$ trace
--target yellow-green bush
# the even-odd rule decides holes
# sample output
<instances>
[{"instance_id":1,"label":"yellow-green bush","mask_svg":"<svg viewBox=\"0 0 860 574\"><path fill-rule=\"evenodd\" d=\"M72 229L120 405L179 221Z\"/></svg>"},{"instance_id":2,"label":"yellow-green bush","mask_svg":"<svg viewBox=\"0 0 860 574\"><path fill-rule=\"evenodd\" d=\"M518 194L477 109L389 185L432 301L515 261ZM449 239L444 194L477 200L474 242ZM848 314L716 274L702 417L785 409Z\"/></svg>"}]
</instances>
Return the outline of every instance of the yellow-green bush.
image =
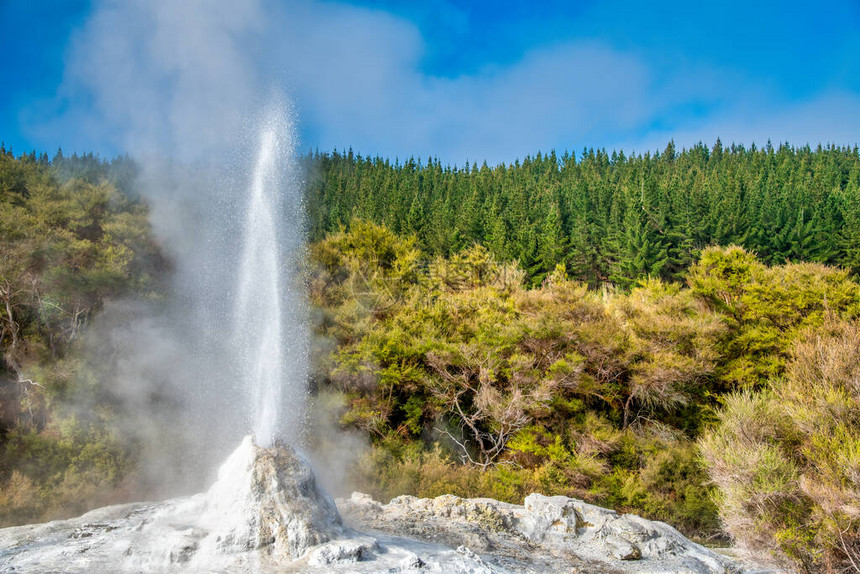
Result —
<instances>
[{"instance_id":1,"label":"yellow-green bush","mask_svg":"<svg viewBox=\"0 0 860 574\"><path fill-rule=\"evenodd\" d=\"M805 329L820 327L829 316L856 318L860 313L860 286L850 279L847 271L814 263L795 263L769 267L758 261L755 256L739 247L720 248L712 247L703 251L700 261L690 268L688 279L692 292L722 314L728 328L716 348L720 356L719 376L729 388L762 386L771 378L782 374L794 343Z\"/></svg>"},{"instance_id":2,"label":"yellow-green bush","mask_svg":"<svg viewBox=\"0 0 860 574\"><path fill-rule=\"evenodd\" d=\"M717 505L726 528L739 544L784 566L802 571L842 571L856 567L860 558L860 324L829 322L818 330L806 330L804 338L796 344L784 377L772 380L768 391L745 392L728 397L717 430L699 440L712 479L718 488Z\"/></svg>"},{"instance_id":3,"label":"yellow-green bush","mask_svg":"<svg viewBox=\"0 0 860 574\"><path fill-rule=\"evenodd\" d=\"M792 344L807 329L819 327L831 317L849 318L858 314L860 288L840 270L807 263L768 267L739 247L706 249L689 274L689 287L653 279L643 280L626 292L609 288L597 293L568 278L561 264L537 288L527 288L513 266L497 262L480 244L422 267L414 241L367 222L357 222L311 249L321 259L314 279L315 301L325 309L321 333L336 345L318 366L318 378L348 395L341 422L369 433L374 443L373 454L363 462L366 488L387 496L405 492L427 496L448 491L469 496L485 495L518 502L532 490L574 496L671 522L692 535L711 536L721 533L710 485L694 441L717 413L723 393L735 387L764 388L768 377L784 372ZM775 451L770 458L750 461L762 480L782 480L770 474L783 471ZM360 274L377 279L358 300L349 293ZM368 309L360 299L386 301L385 305ZM802 546L805 534L795 529L793 545ZM821 439L809 448L828 449Z\"/></svg>"}]
</instances>

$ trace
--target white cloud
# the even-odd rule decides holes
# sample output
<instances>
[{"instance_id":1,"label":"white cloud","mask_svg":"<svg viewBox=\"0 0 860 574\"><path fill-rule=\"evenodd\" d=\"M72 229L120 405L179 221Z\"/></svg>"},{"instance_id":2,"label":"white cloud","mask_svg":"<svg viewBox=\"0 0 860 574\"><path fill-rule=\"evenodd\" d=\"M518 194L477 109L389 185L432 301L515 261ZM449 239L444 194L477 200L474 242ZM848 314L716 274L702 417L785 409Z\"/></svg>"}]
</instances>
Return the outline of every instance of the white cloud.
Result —
<instances>
[{"instance_id":1,"label":"white cloud","mask_svg":"<svg viewBox=\"0 0 860 574\"><path fill-rule=\"evenodd\" d=\"M324 149L351 146L365 153L406 156L437 154L450 161L510 158L567 142L595 121L620 129L634 127L648 112L649 80L645 63L596 43L585 42L536 49L508 68L490 67L470 75L452 78L426 76L419 69L426 45L416 27L385 12L331 3L302 0L286 3L263 0L229 3L201 0L174 2L166 0L103 1L96 4L94 13L72 43L62 94L68 104L55 111L46 133L69 129L71 124L87 126L87 132L134 153L161 152L186 158L211 153L237 139L249 113L273 88L288 92L296 102L307 145L317 145Z\"/></svg>"},{"instance_id":2,"label":"white cloud","mask_svg":"<svg viewBox=\"0 0 860 574\"><path fill-rule=\"evenodd\" d=\"M687 58L671 64L650 62L631 50L623 51L597 41L582 40L537 47L509 66L488 66L458 77L433 77L421 71L426 44L415 25L382 11L313 0L247 0L242 2L147 0L102 0L72 46L64 91L71 104L47 111L58 134L76 124L132 153L156 150L185 157L229 146L243 129L249 113L274 89L288 92L296 104L305 145L324 149L352 147L361 153L404 157L438 155L445 161L509 161L541 149L578 149L585 146L661 149L671 137L681 145L720 137L725 141L776 140L855 142L860 124L854 94L820 93L812 100L787 104L776 89L736 71L701 68Z\"/></svg>"},{"instance_id":3,"label":"white cloud","mask_svg":"<svg viewBox=\"0 0 860 574\"><path fill-rule=\"evenodd\" d=\"M323 148L350 145L364 151L389 155L421 155L439 154L451 161L510 158L563 142L583 130L597 118L612 126L632 125L642 114L648 79L642 65L635 60L597 45L582 44L559 47L532 53L511 68L486 70L477 74L450 79L421 76L413 67L402 66L385 75L373 89L385 95L366 94L368 87L355 87L362 81L347 70L362 70L361 60L351 60L346 52L331 59L339 63L332 92L325 97L315 97L319 87L312 82L302 87L301 106L317 124L318 136Z\"/></svg>"}]
</instances>

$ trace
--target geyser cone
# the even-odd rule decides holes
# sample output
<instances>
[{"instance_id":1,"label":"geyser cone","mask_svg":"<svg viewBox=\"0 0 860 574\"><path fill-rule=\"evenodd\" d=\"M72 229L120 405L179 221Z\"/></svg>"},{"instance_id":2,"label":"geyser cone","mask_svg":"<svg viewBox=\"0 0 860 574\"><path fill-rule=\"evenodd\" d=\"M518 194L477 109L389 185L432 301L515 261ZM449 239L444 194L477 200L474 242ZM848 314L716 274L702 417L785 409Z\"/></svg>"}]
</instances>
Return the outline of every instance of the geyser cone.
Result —
<instances>
[{"instance_id":1,"label":"geyser cone","mask_svg":"<svg viewBox=\"0 0 860 574\"><path fill-rule=\"evenodd\" d=\"M343 531L342 522L333 501L319 489L310 466L291 447L280 444L270 448L259 448L248 435L219 470L217 481L205 495L205 504L199 526L210 532L208 539L213 553L220 554L264 548L277 557L293 559L301 557L312 546L326 542L339 536Z\"/></svg>"}]
</instances>

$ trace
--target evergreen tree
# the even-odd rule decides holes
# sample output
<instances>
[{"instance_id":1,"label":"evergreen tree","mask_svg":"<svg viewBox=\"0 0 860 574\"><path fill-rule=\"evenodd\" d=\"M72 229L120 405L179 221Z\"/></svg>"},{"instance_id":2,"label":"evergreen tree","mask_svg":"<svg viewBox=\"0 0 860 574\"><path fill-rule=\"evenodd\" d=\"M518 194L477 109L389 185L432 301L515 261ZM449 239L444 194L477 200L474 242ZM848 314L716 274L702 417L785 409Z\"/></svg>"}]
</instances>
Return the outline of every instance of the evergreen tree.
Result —
<instances>
[{"instance_id":1,"label":"evergreen tree","mask_svg":"<svg viewBox=\"0 0 860 574\"><path fill-rule=\"evenodd\" d=\"M538 253L537 262L541 267L535 279L540 281L560 264L564 264L567 248L567 239L564 233L559 208L557 204L553 202L550 206L542 224L538 238Z\"/></svg>"}]
</instances>

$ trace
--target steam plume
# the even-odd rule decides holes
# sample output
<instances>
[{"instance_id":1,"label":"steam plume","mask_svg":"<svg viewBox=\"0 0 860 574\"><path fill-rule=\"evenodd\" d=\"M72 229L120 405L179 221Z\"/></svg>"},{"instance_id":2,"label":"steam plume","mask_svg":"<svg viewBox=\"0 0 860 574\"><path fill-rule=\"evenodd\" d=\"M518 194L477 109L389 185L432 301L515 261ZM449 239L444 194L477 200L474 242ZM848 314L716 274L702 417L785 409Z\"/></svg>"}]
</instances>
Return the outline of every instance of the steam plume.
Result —
<instances>
[{"instance_id":1,"label":"steam plume","mask_svg":"<svg viewBox=\"0 0 860 574\"><path fill-rule=\"evenodd\" d=\"M107 343L124 357L112 375L114 392L126 410L122 415L131 433L142 441L152 482L165 482L171 475L193 477L176 486L184 490L201 488L209 471L250 431L265 445L279 438L298 441L303 419L308 338L302 291L296 275L303 241L299 178L291 161L295 146L292 108L257 74L252 39L268 26L259 0L237 2L152 0L96 1L91 18L72 44L67 84L87 94L99 114L94 123L141 163L140 192L151 205L151 224L175 266L168 300L157 305L113 305L101 319L102 327L93 332L94 349Z\"/></svg>"}]
</instances>

